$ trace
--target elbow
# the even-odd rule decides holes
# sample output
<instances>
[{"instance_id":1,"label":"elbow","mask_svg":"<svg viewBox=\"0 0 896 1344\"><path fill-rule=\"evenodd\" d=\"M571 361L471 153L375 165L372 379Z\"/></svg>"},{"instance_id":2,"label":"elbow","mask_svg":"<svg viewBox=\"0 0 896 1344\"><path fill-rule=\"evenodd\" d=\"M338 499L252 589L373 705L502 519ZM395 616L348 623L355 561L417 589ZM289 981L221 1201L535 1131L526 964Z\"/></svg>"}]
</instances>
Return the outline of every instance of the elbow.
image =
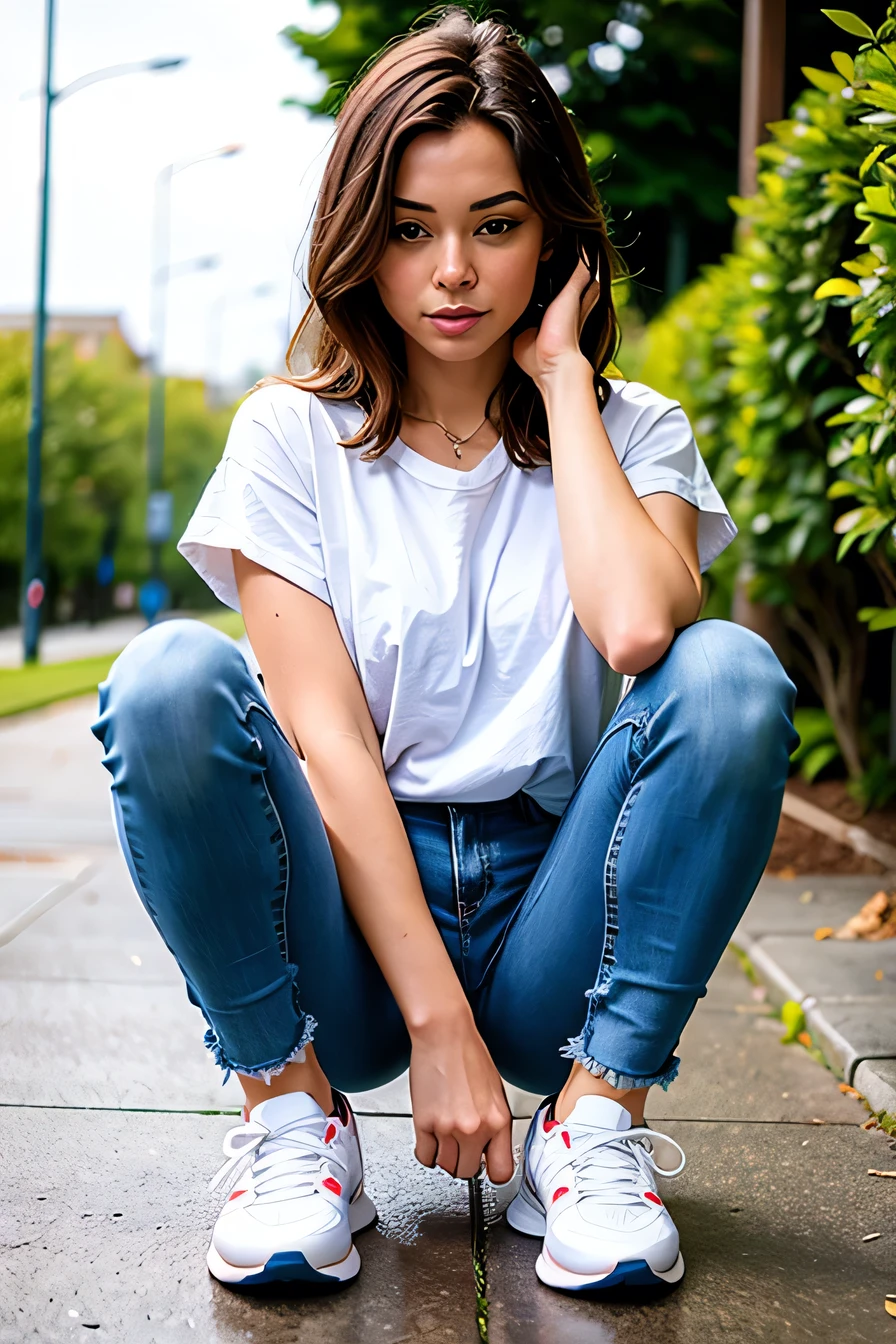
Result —
<instances>
[{"instance_id":1,"label":"elbow","mask_svg":"<svg viewBox=\"0 0 896 1344\"><path fill-rule=\"evenodd\" d=\"M669 627L652 632L642 629L616 633L613 638L607 640L604 656L612 670L625 676L634 676L644 671L659 660L671 644L675 631Z\"/></svg>"}]
</instances>

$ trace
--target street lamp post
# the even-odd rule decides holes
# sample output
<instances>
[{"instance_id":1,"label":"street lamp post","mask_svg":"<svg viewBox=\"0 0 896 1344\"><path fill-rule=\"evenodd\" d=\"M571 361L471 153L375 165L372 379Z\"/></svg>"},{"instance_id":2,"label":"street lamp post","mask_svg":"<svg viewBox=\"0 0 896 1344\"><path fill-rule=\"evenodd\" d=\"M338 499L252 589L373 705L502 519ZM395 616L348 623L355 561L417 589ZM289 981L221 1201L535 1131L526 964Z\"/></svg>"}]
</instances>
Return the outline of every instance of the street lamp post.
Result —
<instances>
[{"instance_id":1,"label":"street lamp post","mask_svg":"<svg viewBox=\"0 0 896 1344\"><path fill-rule=\"evenodd\" d=\"M48 255L51 160L51 112L55 103L93 83L131 73L176 68L187 58L147 60L109 67L82 76L60 90L53 90L52 83L55 24L55 0L45 0L45 34L43 75L41 91L42 107L38 268L33 337L30 416L27 440L27 477L26 538L22 588L23 651L25 664L38 659L43 599L45 594L43 571L43 512L41 493Z\"/></svg>"},{"instance_id":2,"label":"street lamp post","mask_svg":"<svg viewBox=\"0 0 896 1344\"><path fill-rule=\"evenodd\" d=\"M141 593L141 608L150 624L167 603L168 593L161 574L161 549L171 530L171 498L163 489L166 382L164 368L168 283L175 271L170 262L171 204L171 182L174 175L201 162L220 157L231 157L243 149L240 144L228 144L194 157L166 165L157 175L154 202L150 314L150 369L151 375L147 432L147 474L148 496L146 532L150 548L150 579ZM200 269L217 264L218 258L201 258L195 263L188 263L188 269Z\"/></svg>"}]
</instances>

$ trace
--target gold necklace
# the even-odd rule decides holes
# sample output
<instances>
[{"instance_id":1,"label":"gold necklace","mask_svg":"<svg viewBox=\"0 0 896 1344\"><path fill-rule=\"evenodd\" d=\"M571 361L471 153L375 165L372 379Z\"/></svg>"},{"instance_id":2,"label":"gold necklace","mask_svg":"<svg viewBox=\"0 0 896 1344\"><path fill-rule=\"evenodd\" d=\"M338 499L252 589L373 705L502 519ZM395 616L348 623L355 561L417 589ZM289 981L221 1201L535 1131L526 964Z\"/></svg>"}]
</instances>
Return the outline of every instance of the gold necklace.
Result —
<instances>
[{"instance_id":1,"label":"gold necklace","mask_svg":"<svg viewBox=\"0 0 896 1344\"><path fill-rule=\"evenodd\" d=\"M463 437L456 436L439 420L417 416L401 408L405 416L423 423L433 423L439 427L453 445L455 453L458 459L463 458L459 446L474 437L486 422L488 418L487 414L471 433Z\"/></svg>"}]
</instances>

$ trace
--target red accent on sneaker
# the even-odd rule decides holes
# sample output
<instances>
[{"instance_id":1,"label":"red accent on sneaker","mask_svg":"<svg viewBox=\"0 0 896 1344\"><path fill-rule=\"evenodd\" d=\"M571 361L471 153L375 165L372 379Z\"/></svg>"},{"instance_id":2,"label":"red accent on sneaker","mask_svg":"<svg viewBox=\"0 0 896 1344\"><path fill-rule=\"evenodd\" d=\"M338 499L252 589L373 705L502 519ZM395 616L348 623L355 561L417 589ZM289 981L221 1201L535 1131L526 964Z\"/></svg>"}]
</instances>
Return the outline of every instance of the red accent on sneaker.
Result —
<instances>
[{"instance_id":1,"label":"red accent on sneaker","mask_svg":"<svg viewBox=\"0 0 896 1344\"><path fill-rule=\"evenodd\" d=\"M643 1191L643 1197L650 1202L661 1207L663 1206L663 1202L660 1197L651 1191Z\"/></svg>"},{"instance_id":2,"label":"red accent on sneaker","mask_svg":"<svg viewBox=\"0 0 896 1344\"><path fill-rule=\"evenodd\" d=\"M545 1132L548 1132L561 1123L556 1120L551 1120L546 1118L543 1124L543 1128Z\"/></svg>"},{"instance_id":3,"label":"red accent on sneaker","mask_svg":"<svg viewBox=\"0 0 896 1344\"><path fill-rule=\"evenodd\" d=\"M552 1198L552 1203L569 1192L569 1187L560 1187L554 1191Z\"/></svg>"},{"instance_id":4,"label":"red accent on sneaker","mask_svg":"<svg viewBox=\"0 0 896 1344\"><path fill-rule=\"evenodd\" d=\"M325 1143L328 1144L334 1139L337 1133L337 1127L332 1123L328 1125L325 1136Z\"/></svg>"},{"instance_id":5,"label":"red accent on sneaker","mask_svg":"<svg viewBox=\"0 0 896 1344\"><path fill-rule=\"evenodd\" d=\"M567 1131L563 1131L561 1136L564 1142L568 1149L571 1148L571 1144L570 1137Z\"/></svg>"},{"instance_id":6,"label":"red accent on sneaker","mask_svg":"<svg viewBox=\"0 0 896 1344\"><path fill-rule=\"evenodd\" d=\"M229 1197L229 1201L233 1200L246 1193L245 1189L234 1191Z\"/></svg>"},{"instance_id":7,"label":"red accent on sneaker","mask_svg":"<svg viewBox=\"0 0 896 1344\"><path fill-rule=\"evenodd\" d=\"M321 1182L324 1187L330 1190L338 1196L342 1195L342 1186L334 1177L328 1177Z\"/></svg>"}]
</instances>

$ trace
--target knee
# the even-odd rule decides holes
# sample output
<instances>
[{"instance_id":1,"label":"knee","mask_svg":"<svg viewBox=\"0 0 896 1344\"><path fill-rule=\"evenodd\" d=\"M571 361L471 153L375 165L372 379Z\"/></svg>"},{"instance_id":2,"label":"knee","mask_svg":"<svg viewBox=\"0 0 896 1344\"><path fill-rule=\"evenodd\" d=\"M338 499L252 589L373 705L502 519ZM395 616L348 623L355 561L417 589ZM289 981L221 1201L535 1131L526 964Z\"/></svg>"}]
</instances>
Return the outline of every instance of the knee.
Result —
<instances>
[{"instance_id":1,"label":"knee","mask_svg":"<svg viewBox=\"0 0 896 1344\"><path fill-rule=\"evenodd\" d=\"M716 746L723 739L743 750L753 746L761 752L780 740L790 753L798 743L792 721L796 688L769 644L754 632L727 620L710 619L693 624L680 633L668 652L676 673L676 688L686 694L695 715L713 735Z\"/></svg>"},{"instance_id":2,"label":"knee","mask_svg":"<svg viewBox=\"0 0 896 1344\"><path fill-rule=\"evenodd\" d=\"M106 749L106 765L115 773L110 758L127 753L132 767L139 761L159 766L175 754L182 760L185 754L207 754L220 736L230 711L238 705L236 691L250 676L244 657L233 640L201 621L173 619L150 627L135 638L115 661L105 682L99 686L100 715L92 730Z\"/></svg>"}]
</instances>

